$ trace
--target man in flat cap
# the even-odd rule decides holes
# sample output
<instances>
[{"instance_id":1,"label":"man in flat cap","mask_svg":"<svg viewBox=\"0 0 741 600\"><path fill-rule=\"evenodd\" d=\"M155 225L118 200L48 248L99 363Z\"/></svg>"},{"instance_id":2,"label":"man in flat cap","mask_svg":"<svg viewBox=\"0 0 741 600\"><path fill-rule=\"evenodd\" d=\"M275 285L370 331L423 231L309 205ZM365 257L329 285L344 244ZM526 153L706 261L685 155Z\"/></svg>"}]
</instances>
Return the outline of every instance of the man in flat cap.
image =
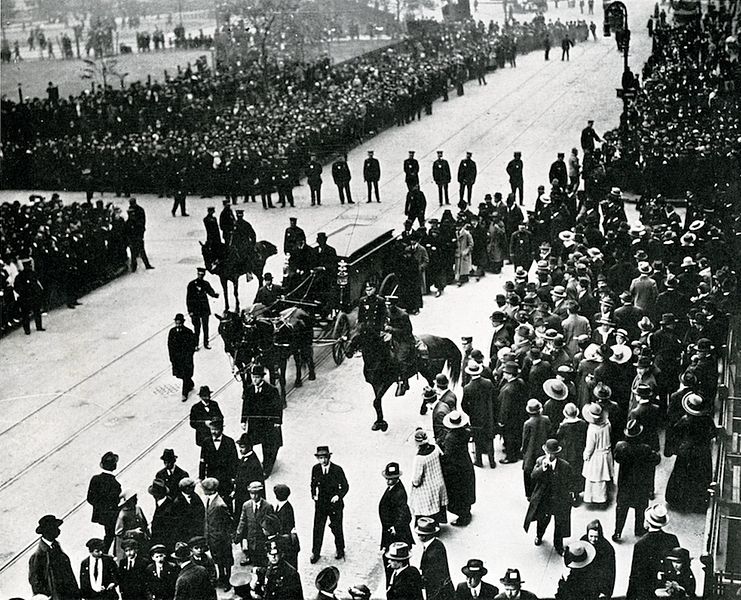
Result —
<instances>
[{"instance_id":1,"label":"man in flat cap","mask_svg":"<svg viewBox=\"0 0 741 600\"><path fill-rule=\"evenodd\" d=\"M116 589L118 582L118 571L114 558L104 554L104 540L97 538L92 538L85 543L90 555L82 560L80 567L80 592L83 600L118 600L118 595Z\"/></svg>"},{"instance_id":2,"label":"man in flat cap","mask_svg":"<svg viewBox=\"0 0 741 600\"><path fill-rule=\"evenodd\" d=\"M251 564L264 566L266 561L266 539L261 525L266 516L274 513L274 507L263 498L264 494L264 484L258 481L252 481L248 487L249 499L237 510L240 516L234 539L235 542L241 544L245 558L240 562L243 566Z\"/></svg>"},{"instance_id":3,"label":"man in flat cap","mask_svg":"<svg viewBox=\"0 0 741 600\"><path fill-rule=\"evenodd\" d=\"M80 598L80 592L69 558L61 548L57 540L60 534L60 525L64 522L52 515L45 515L39 521L35 532L41 536L36 549L29 559L29 566L28 577L32 593L55 599L66 600L75 600Z\"/></svg>"},{"instance_id":4,"label":"man in flat cap","mask_svg":"<svg viewBox=\"0 0 741 600\"><path fill-rule=\"evenodd\" d=\"M344 498L348 491L349 487L344 471L340 466L331 462L331 453L328 446L318 446L315 455L318 462L312 467L311 482L311 494L315 504L311 563L315 564L320 556L326 522L328 518L330 529L334 535L337 560L344 558L345 546L343 523Z\"/></svg>"},{"instance_id":5,"label":"man in flat cap","mask_svg":"<svg viewBox=\"0 0 741 600\"><path fill-rule=\"evenodd\" d=\"M269 477L273 469L279 449L282 445L282 428L283 404L277 389L265 380L266 371L262 365L253 365L250 372L252 384L244 388L241 418L242 428L246 431L253 446L262 444L264 478Z\"/></svg>"},{"instance_id":6,"label":"man in flat cap","mask_svg":"<svg viewBox=\"0 0 741 600\"><path fill-rule=\"evenodd\" d=\"M102 525L105 531L104 542L104 551L109 550L115 538L115 527L119 511L118 505L121 486L114 473L117 468L119 458L117 454L109 451L104 454L100 462L102 472L93 476L90 481L87 493L87 502L93 507L92 522Z\"/></svg>"},{"instance_id":7,"label":"man in flat cap","mask_svg":"<svg viewBox=\"0 0 741 600\"><path fill-rule=\"evenodd\" d=\"M196 350L198 341L192 330L185 326L185 316L181 313L177 313L174 318L174 325L170 330L168 336L168 349L172 370L173 376L182 380L182 401L186 403L189 393L194 389L193 376L194 367L193 362L193 356Z\"/></svg>"},{"instance_id":8,"label":"man in flat cap","mask_svg":"<svg viewBox=\"0 0 741 600\"><path fill-rule=\"evenodd\" d=\"M232 538L234 531L234 523L231 509L227 505L226 500L220 493L221 482L213 477L205 477L201 483L205 496L205 508L204 533L211 556L216 568L216 576L218 584L226 590L230 588L229 579L231 568L234 563L232 547Z\"/></svg>"},{"instance_id":9,"label":"man in flat cap","mask_svg":"<svg viewBox=\"0 0 741 600\"><path fill-rule=\"evenodd\" d=\"M219 294L215 292L211 285L205 278L206 269L202 267L197 267L197 278L188 283L186 297L186 306L193 325L196 344L196 350L198 350L198 342L202 328L203 332L203 347L210 350L209 341L209 317L211 313L208 297L218 298Z\"/></svg>"}]
</instances>

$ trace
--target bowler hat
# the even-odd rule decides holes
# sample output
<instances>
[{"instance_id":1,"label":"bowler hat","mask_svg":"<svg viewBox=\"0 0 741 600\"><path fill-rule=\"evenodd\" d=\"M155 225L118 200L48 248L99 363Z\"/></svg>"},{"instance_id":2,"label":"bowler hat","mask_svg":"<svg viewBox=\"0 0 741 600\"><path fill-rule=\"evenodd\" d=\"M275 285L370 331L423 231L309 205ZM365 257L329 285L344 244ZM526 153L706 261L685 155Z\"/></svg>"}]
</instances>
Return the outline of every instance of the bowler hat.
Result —
<instances>
[{"instance_id":1,"label":"bowler hat","mask_svg":"<svg viewBox=\"0 0 741 600\"><path fill-rule=\"evenodd\" d=\"M426 385L423 391L423 399L426 403L437 399L437 395L434 389Z\"/></svg>"},{"instance_id":2,"label":"bowler hat","mask_svg":"<svg viewBox=\"0 0 741 600\"><path fill-rule=\"evenodd\" d=\"M168 462L173 462L178 458L173 449L165 449L160 459L161 460Z\"/></svg>"},{"instance_id":3,"label":"bowler hat","mask_svg":"<svg viewBox=\"0 0 741 600\"><path fill-rule=\"evenodd\" d=\"M439 373L435 378L435 383L438 387L443 388L447 388L449 384L449 380L447 376L443 373Z\"/></svg>"},{"instance_id":4,"label":"bowler hat","mask_svg":"<svg viewBox=\"0 0 741 600\"><path fill-rule=\"evenodd\" d=\"M398 462L389 462L386 466L382 471L382 476L388 479L398 479L402 474Z\"/></svg>"},{"instance_id":5,"label":"bowler hat","mask_svg":"<svg viewBox=\"0 0 741 600\"><path fill-rule=\"evenodd\" d=\"M210 399L211 397L211 391L209 387L210 386L201 386L198 393L199 397L204 398L206 398Z\"/></svg>"},{"instance_id":6,"label":"bowler hat","mask_svg":"<svg viewBox=\"0 0 741 600\"><path fill-rule=\"evenodd\" d=\"M493 323L504 323L506 319L506 316L504 312L500 311L495 311L491 314L490 318Z\"/></svg>"},{"instance_id":7,"label":"bowler hat","mask_svg":"<svg viewBox=\"0 0 741 600\"><path fill-rule=\"evenodd\" d=\"M482 560L473 558L468 560L466 565L461 568L462 573L467 577L472 575L480 577L484 577L489 571L486 569Z\"/></svg>"},{"instance_id":8,"label":"bowler hat","mask_svg":"<svg viewBox=\"0 0 741 600\"><path fill-rule=\"evenodd\" d=\"M181 313L176 313L174 320L176 322L183 322L184 324L185 319L184 315Z\"/></svg>"},{"instance_id":9,"label":"bowler hat","mask_svg":"<svg viewBox=\"0 0 741 600\"><path fill-rule=\"evenodd\" d=\"M339 569L334 566L328 566L321 570L316 577L315 581L315 585L318 590L329 593L333 592L337 587L339 581L340 573Z\"/></svg>"},{"instance_id":10,"label":"bowler hat","mask_svg":"<svg viewBox=\"0 0 741 600\"><path fill-rule=\"evenodd\" d=\"M115 469L119 459L119 456L113 452L109 451L102 456L100 462L100 467L106 470L111 470Z\"/></svg>"},{"instance_id":11,"label":"bowler hat","mask_svg":"<svg viewBox=\"0 0 741 600\"><path fill-rule=\"evenodd\" d=\"M315 455L317 457L327 456L327 457L331 456L331 453L328 446L318 446L316 450Z\"/></svg>"},{"instance_id":12,"label":"bowler hat","mask_svg":"<svg viewBox=\"0 0 741 600\"><path fill-rule=\"evenodd\" d=\"M634 438L638 437L643 433L644 427L635 419L630 419L627 423L624 432L625 436L629 438Z\"/></svg>"},{"instance_id":13,"label":"bowler hat","mask_svg":"<svg viewBox=\"0 0 741 600\"><path fill-rule=\"evenodd\" d=\"M415 528L415 532L421 535L434 535L440 532L440 528L437 522L434 518L426 517L420 517L417 521Z\"/></svg>"},{"instance_id":14,"label":"bowler hat","mask_svg":"<svg viewBox=\"0 0 741 600\"><path fill-rule=\"evenodd\" d=\"M546 453L551 454L557 454L561 452L562 448L557 440L552 438L546 441L542 448Z\"/></svg>"},{"instance_id":15,"label":"bowler hat","mask_svg":"<svg viewBox=\"0 0 741 600\"><path fill-rule=\"evenodd\" d=\"M265 367L262 365L256 364L251 367L250 371L251 375L265 376Z\"/></svg>"},{"instance_id":16,"label":"bowler hat","mask_svg":"<svg viewBox=\"0 0 741 600\"><path fill-rule=\"evenodd\" d=\"M410 560L410 548L408 544L404 542L395 542L390 544L389 549L385 554L385 557L390 560L405 562Z\"/></svg>"},{"instance_id":17,"label":"bowler hat","mask_svg":"<svg viewBox=\"0 0 741 600\"><path fill-rule=\"evenodd\" d=\"M568 419L578 419L578 409L574 403L570 402L565 405L565 406L562 412L563 416Z\"/></svg>"},{"instance_id":18,"label":"bowler hat","mask_svg":"<svg viewBox=\"0 0 741 600\"><path fill-rule=\"evenodd\" d=\"M516 585L518 586L525 582L521 578L519 570L517 569L508 568L504 576L505 577L500 578L500 582L505 585Z\"/></svg>"},{"instance_id":19,"label":"bowler hat","mask_svg":"<svg viewBox=\"0 0 741 600\"><path fill-rule=\"evenodd\" d=\"M252 443L252 439L248 433L243 433L237 440L236 442L238 446L246 448L252 448L253 444Z\"/></svg>"},{"instance_id":20,"label":"bowler hat","mask_svg":"<svg viewBox=\"0 0 741 600\"><path fill-rule=\"evenodd\" d=\"M181 562L189 560L191 556L190 548L187 543L181 542L176 542L174 551L171 555L175 560Z\"/></svg>"}]
</instances>

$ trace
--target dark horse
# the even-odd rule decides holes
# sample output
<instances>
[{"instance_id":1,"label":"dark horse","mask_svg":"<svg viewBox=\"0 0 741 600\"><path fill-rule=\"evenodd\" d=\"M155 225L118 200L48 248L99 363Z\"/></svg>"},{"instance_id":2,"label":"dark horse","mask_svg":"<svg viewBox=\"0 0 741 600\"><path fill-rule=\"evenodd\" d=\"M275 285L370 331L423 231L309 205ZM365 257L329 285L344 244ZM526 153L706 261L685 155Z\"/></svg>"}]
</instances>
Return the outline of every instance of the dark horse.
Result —
<instances>
[{"instance_id":1,"label":"dark horse","mask_svg":"<svg viewBox=\"0 0 741 600\"><path fill-rule=\"evenodd\" d=\"M211 273L218 276L222 286L225 305L225 311L229 311L228 282L232 283L234 292L235 304L235 310L239 313L240 305L238 291L239 276L253 274L257 277L259 286L263 286L263 272L267 259L277 253L277 247L269 241L263 240L255 243L253 252L249 253L232 245L228 246L222 243L201 242L202 256L207 270Z\"/></svg>"},{"instance_id":2,"label":"dark horse","mask_svg":"<svg viewBox=\"0 0 741 600\"><path fill-rule=\"evenodd\" d=\"M399 367L392 353L391 345L380 336L360 335L356 331L350 339L345 353L350 358L358 348L362 352L364 364L363 372L366 381L373 387L374 393L373 406L376 412L376 420L372 426L372 430L386 431L388 427L383 415L382 400L388 389L398 381ZM461 352L453 341L447 338L423 334L417 337L425 344L427 350L423 353L417 352L415 370L427 380L429 386L433 386L436 375L440 373L447 363L450 374L451 387L459 382L462 359Z\"/></svg>"},{"instance_id":3,"label":"dark horse","mask_svg":"<svg viewBox=\"0 0 741 600\"><path fill-rule=\"evenodd\" d=\"M227 311L220 319L219 332L224 342L225 351L231 356L235 371L245 383L249 383L249 367L254 364L261 364L269 370L271 384L276 382L276 374L282 400L285 404L286 392L286 372L288 358L293 354L296 372L295 387L302 387L302 369L305 364L308 368L308 379L315 380L315 369L313 357L313 336L314 316L299 308L287 308L274 317L261 316L264 310L263 306L258 304L242 314Z\"/></svg>"}]
</instances>

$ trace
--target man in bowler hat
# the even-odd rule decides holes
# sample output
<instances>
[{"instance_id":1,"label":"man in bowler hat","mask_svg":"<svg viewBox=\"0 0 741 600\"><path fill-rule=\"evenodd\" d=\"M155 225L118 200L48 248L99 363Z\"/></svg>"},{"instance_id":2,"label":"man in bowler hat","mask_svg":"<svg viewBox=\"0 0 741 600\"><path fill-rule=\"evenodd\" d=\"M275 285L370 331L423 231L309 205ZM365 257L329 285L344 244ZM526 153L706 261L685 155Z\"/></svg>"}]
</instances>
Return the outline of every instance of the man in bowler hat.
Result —
<instances>
[{"instance_id":1,"label":"man in bowler hat","mask_svg":"<svg viewBox=\"0 0 741 600\"><path fill-rule=\"evenodd\" d=\"M315 455L318 463L313 466L311 477L311 494L315 504L311 561L314 565L320 556L326 522L329 518L329 527L335 537L336 559L344 559L345 549L345 544L343 528L343 521L344 498L348 491L349 487L344 471L340 466L331 462L331 453L328 446L318 446Z\"/></svg>"},{"instance_id":2,"label":"man in bowler hat","mask_svg":"<svg viewBox=\"0 0 741 600\"><path fill-rule=\"evenodd\" d=\"M448 564L447 552L443 543L437 537L440 531L440 527L434 519L426 517L420 517L416 522L415 530L423 547L423 551L420 564L420 569L426 598L441 600L452 600L454 596L454 590Z\"/></svg>"},{"instance_id":3,"label":"man in bowler hat","mask_svg":"<svg viewBox=\"0 0 741 600\"><path fill-rule=\"evenodd\" d=\"M117 467L119 456L109 451L104 454L100 462L102 472L92 477L89 483L87 495L87 502L93 507L92 522L102 525L105 532L104 541L104 551L108 550L115 539L115 527L119 511L118 504L121 487L114 473Z\"/></svg>"},{"instance_id":4,"label":"man in bowler hat","mask_svg":"<svg viewBox=\"0 0 741 600\"><path fill-rule=\"evenodd\" d=\"M168 490L168 496L173 499L178 495L179 485L180 481L188 477L188 472L176 465L177 456L173 449L168 448L164 450L160 459L164 464L164 468L156 472L155 478L164 482Z\"/></svg>"},{"instance_id":5,"label":"man in bowler hat","mask_svg":"<svg viewBox=\"0 0 741 600\"><path fill-rule=\"evenodd\" d=\"M397 462L390 462L381 473L386 481L386 488L379 503L379 515L382 529L380 547L386 553L393 542L402 541L412 545L414 542L410 527L412 517L408 504L407 492L400 478L402 473ZM388 567L387 561L384 556L384 566Z\"/></svg>"},{"instance_id":6,"label":"man in bowler hat","mask_svg":"<svg viewBox=\"0 0 741 600\"><path fill-rule=\"evenodd\" d=\"M223 415L217 402L211 399L211 391L209 386L201 386L198 393L200 401L192 406L190 413L189 424L195 431L195 441L196 445L201 446L210 436L210 432L208 426L208 422L217 419L223 419Z\"/></svg>"},{"instance_id":7,"label":"man in bowler hat","mask_svg":"<svg viewBox=\"0 0 741 600\"><path fill-rule=\"evenodd\" d=\"M177 313L174 318L174 327L170 329L168 336L168 348L169 356L172 367L173 376L182 380L182 402L187 401L189 393L193 390L194 385L192 377L194 369L193 358L197 345L197 339L193 331L184 325L185 319L183 313Z\"/></svg>"},{"instance_id":8,"label":"man in bowler hat","mask_svg":"<svg viewBox=\"0 0 741 600\"><path fill-rule=\"evenodd\" d=\"M455 600L470 600L475 598L481 600L492 600L498 596L499 591L497 587L482 580L488 572L482 560L473 558L468 560L467 564L461 568L461 571L466 578L466 582L460 582L456 588L455 595Z\"/></svg>"},{"instance_id":9,"label":"man in bowler hat","mask_svg":"<svg viewBox=\"0 0 741 600\"><path fill-rule=\"evenodd\" d=\"M265 380L266 369L260 365L253 365L250 372L252 384L244 388L241 419L242 427L247 433L252 445L262 445L264 477L269 477L276 461L279 449L282 445L282 428L283 404L277 389Z\"/></svg>"}]
</instances>

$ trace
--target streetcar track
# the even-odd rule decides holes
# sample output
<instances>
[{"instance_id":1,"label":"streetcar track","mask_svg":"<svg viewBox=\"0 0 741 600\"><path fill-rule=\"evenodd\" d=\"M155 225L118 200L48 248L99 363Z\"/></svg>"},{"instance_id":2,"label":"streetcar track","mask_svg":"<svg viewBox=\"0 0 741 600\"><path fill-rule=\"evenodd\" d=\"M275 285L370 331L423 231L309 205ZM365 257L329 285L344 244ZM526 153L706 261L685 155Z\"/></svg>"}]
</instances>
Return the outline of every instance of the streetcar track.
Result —
<instances>
[{"instance_id":1,"label":"streetcar track","mask_svg":"<svg viewBox=\"0 0 741 600\"><path fill-rule=\"evenodd\" d=\"M166 431L158 437L122 468L118 470L118 476L130 470L149 454L165 440L178 430L187 421L189 421L189 413L180 419ZM34 538L34 540L28 543L9 560L0 567L0 575L15 564L37 545L38 538ZM237 381L234 377L230 377L228 380L212 393L212 397L216 398L223 394L229 387ZM76 513L87 504L87 500L82 500L75 505L60 517L65 520ZM315 362L315 366L317 369L325 363L332 355L331 350L327 349L326 351L320 353ZM291 395L297 388L291 384L286 391L286 396Z\"/></svg>"}]
</instances>

